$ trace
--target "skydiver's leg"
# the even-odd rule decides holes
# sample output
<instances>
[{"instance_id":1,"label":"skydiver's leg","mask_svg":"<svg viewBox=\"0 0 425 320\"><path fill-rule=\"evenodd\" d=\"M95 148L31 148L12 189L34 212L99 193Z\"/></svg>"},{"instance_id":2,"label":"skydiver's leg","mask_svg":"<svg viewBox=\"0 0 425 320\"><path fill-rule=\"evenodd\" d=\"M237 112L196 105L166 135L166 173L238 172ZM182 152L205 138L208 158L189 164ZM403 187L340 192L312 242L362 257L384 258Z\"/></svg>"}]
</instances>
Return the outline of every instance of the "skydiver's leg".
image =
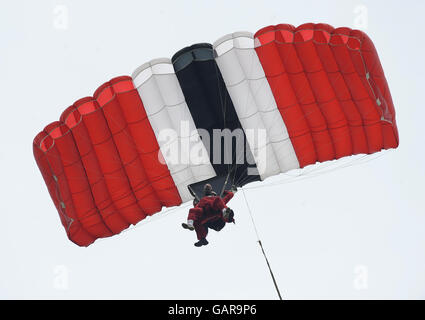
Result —
<instances>
[{"instance_id":1,"label":"skydiver's leg","mask_svg":"<svg viewBox=\"0 0 425 320\"><path fill-rule=\"evenodd\" d=\"M188 229L192 231L195 229L194 224L201 219L203 213L203 209L201 208L191 208L189 211L188 217L187 219L187 223L182 223L182 227L186 229Z\"/></svg>"},{"instance_id":2,"label":"skydiver's leg","mask_svg":"<svg viewBox=\"0 0 425 320\"><path fill-rule=\"evenodd\" d=\"M187 218L188 220L197 221L201 219L203 214L203 210L202 208L194 207L196 208L191 208L189 211L188 218Z\"/></svg>"},{"instance_id":3,"label":"skydiver's leg","mask_svg":"<svg viewBox=\"0 0 425 320\"><path fill-rule=\"evenodd\" d=\"M197 235L198 240L200 240L205 239L208 233L208 228L203 224L199 221L195 221L194 223L194 227Z\"/></svg>"}]
</instances>

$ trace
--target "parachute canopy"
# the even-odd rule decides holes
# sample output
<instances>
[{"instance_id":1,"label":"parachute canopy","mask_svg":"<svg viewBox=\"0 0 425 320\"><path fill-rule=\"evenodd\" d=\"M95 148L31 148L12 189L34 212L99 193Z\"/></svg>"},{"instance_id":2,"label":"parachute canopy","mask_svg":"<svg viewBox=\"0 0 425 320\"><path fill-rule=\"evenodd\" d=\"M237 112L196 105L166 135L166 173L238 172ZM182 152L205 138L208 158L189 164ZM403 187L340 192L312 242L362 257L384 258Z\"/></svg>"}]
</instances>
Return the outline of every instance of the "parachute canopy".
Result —
<instances>
[{"instance_id":1,"label":"parachute canopy","mask_svg":"<svg viewBox=\"0 0 425 320\"><path fill-rule=\"evenodd\" d=\"M111 236L167 207L176 206L200 196L203 184L207 181L215 186L217 192L232 185L240 186L308 165L358 154L369 154L398 146L398 135L391 95L374 45L365 33L347 28L334 28L328 25L308 23L297 27L285 24L265 27L255 33L237 32L224 36L212 44L203 43L184 48L171 57L152 60L142 65L130 76L117 77L99 87L92 96L78 100L63 112L59 120L48 125L33 140L34 155L69 239L80 246L88 246L98 238ZM222 141L217 148L211 136ZM230 132L229 144L225 141Z\"/></svg>"}]
</instances>

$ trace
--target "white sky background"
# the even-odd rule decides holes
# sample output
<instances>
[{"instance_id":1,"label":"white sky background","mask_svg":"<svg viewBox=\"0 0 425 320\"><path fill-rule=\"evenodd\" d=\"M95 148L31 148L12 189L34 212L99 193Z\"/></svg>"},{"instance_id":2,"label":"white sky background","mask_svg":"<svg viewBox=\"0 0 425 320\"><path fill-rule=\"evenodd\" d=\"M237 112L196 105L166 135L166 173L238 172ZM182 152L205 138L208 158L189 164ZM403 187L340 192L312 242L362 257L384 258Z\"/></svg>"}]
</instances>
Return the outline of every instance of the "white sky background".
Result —
<instances>
[{"instance_id":1,"label":"white sky background","mask_svg":"<svg viewBox=\"0 0 425 320\"><path fill-rule=\"evenodd\" d=\"M170 57L179 49L196 42L211 42L228 33L244 30L253 32L266 25L281 23L325 22L335 26L361 27L369 34L376 46L388 80L396 109L401 144L399 148L371 161L295 182L246 191L258 229L284 298L291 299L315 298L328 299L425 298L425 260L424 127L425 109L423 105L424 45L423 39L425 2L419 1L165 1L85 1L10 1L0 3L0 144L0 298L50 298L235 299L275 299L276 295L253 229L241 192L229 203L236 212L237 225L228 225L221 233L210 233L210 246L194 248L195 234L182 229L180 223L186 218L187 209L175 209L166 216L109 239L98 241L88 248L79 248L68 240L32 154L32 139L47 124L58 119L62 111L77 99L91 94L99 85L115 76L132 73L135 68L153 58ZM60 19L64 9L67 19Z\"/></svg>"}]
</instances>

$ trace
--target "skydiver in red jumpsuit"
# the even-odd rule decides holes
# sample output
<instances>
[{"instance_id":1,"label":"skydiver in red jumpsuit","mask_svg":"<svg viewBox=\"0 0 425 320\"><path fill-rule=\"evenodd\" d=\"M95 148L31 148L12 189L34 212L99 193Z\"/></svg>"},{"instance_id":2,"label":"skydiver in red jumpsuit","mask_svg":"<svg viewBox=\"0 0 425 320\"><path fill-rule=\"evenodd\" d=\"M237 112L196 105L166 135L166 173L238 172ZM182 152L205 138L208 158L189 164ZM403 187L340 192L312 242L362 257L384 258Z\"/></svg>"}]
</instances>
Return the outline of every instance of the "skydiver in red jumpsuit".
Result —
<instances>
[{"instance_id":1,"label":"skydiver in red jumpsuit","mask_svg":"<svg viewBox=\"0 0 425 320\"><path fill-rule=\"evenodd\" d=\"M195 230L199 241L194 244L197 248L208 244L206 237L208 233L208 227L216 231L220 231L225 226L226 222L234 222L234 214L232 210L225 205L228 203L235 193L226 190L224 193L224 197L217 196L209 183L204 186L204 197L196 204L194 200L194 208L190 208L187 223L182 223L183 228L190 230Z\"/></svg>"}]
</instances>

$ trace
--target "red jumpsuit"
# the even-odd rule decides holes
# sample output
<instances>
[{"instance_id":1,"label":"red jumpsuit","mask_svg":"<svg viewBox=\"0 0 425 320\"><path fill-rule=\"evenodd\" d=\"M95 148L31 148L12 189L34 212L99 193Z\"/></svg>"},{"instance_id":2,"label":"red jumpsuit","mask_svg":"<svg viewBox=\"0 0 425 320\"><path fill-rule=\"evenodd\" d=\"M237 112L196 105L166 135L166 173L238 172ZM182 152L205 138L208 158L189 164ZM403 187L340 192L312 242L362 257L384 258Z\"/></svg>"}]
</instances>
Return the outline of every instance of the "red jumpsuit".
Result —
<instances>
[{"instance_id":1,"label":"red jumpsuit","mask_svg":"<svg viewBox=\"0 0 425 320\"><path fill-rule=\"evenodd\" d=\"M193 220L193 225L195 229L197 235L198 241L206 237L208 233L208 228L207 224L220 219L224 221L222 214L223 209L227 207L226 205L234 195L234 193L230 191L225 191L225 196L222 198L218 196L207 196L203 197L195 207L189 210L188 220Z\"/></svg>"}]
</instances>

